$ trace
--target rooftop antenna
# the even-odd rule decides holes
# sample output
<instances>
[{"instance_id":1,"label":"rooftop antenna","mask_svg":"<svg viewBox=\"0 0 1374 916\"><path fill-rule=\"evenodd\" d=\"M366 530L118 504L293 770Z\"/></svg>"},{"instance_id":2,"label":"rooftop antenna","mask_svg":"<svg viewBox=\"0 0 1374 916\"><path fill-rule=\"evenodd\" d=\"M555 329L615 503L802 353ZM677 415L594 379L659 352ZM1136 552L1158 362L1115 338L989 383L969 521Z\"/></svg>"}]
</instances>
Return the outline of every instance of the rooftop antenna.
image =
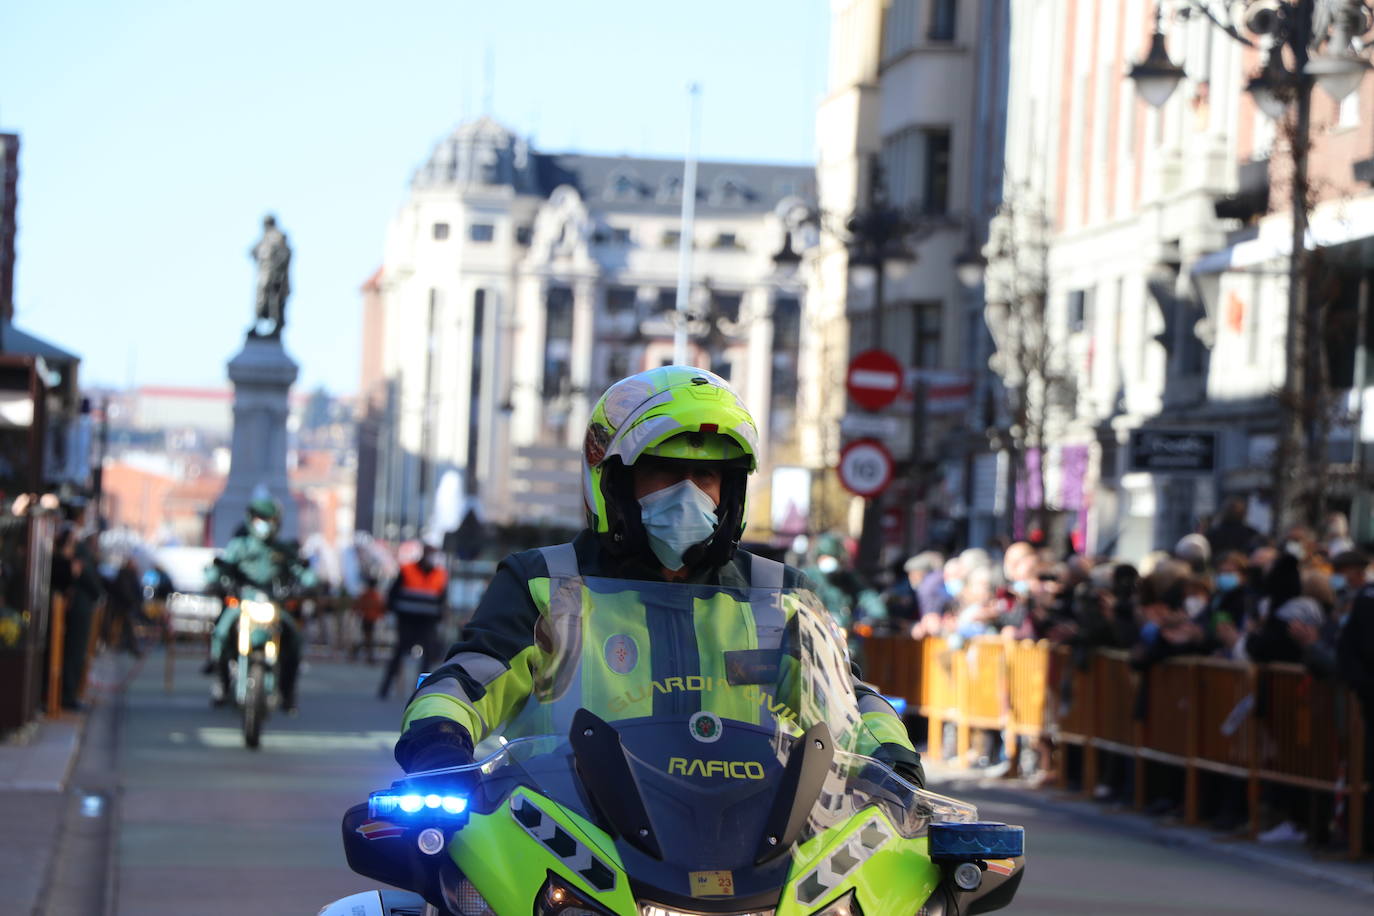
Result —
<instances>
[{"instance_id":1,"label":"rooftop antenna","mask_svg":"<svg viewBox=\"0 0 1374 916\"><path fill-rule=\"evenodd\" d=\"M483 91L483 114L488 117L493 117L494 79L494 53L491 45L487 44L485 51L484 84Z\"/></svg>"},{"instance_id":2,"label":"rooftop antenna","mask_svg":"<svg viewBox=\"0 0 1374 916\"><path fill-rule=\"evenodd\" d=\"M674 338L674 364L679 365L688 365L687 342L687 313L691 291L691 278L697 172L697 150L700 114L700 85L694 82L688 85L689 105L689 129L687 154L684 164L684 176L682 192L681 227L679 242L679 268L676 295L676 318Z\"/></svg>"}]
</instances>

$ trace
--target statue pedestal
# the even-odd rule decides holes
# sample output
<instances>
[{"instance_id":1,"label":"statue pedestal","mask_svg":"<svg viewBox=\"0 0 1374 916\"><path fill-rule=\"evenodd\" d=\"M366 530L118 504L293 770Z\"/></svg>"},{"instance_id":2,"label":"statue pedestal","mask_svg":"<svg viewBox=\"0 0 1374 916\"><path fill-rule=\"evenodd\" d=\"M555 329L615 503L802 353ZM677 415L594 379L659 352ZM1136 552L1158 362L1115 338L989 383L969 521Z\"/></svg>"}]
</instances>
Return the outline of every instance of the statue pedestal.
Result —
<instances>
[{"instance_id":1,"label":"statue pedestal","mask_svg":"<svg viewBox=\"0 0 1374 916\"><path fill-rule=\"evenodd\" d=\"M228 364L228 374L235 387L230 471L225 487L212 509L210 524L211 544L222 548L244 521L248 504L259 487L263 487L282 504L283 514L279 537L294 539L297 535L297 513L289 488L286 463L288 402L289 391L298 374L297 364L287 355L279 338L254 337L250 336L239 353Z\"/></svg>"}]
</instances>

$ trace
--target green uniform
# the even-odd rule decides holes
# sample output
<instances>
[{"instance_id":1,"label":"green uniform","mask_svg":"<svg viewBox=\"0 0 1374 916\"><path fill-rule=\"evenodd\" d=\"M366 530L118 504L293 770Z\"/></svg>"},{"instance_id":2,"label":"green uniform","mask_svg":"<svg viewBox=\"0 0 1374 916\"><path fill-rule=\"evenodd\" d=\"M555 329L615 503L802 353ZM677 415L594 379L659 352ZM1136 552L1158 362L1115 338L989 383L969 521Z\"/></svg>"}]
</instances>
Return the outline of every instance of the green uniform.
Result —
<instances>
[{"instance_id":1,"label":"green uniform","mask_svg":"<svg viewBox=\"0 0 1374 916\"><path fill-rule=\"evenodd\" d=\"M231 539L220 556L221 560L236 567L245 578L270 595L274 581L288 581L307 588L317 584L314 572L301 559L295 544L260 538L250 533L240 533ZM300 659L300 632L294 616L284 612L281 616L281 678L282 694L288 701L294 699L294 687ZM227 651L240 615L239 606L224 607L214 629L211 641L211 658L217 660L222 684L227 680ZM207 568L207 577L212 590L222 590L225 576L216 565ZM238 587L237 583L229 586L229 591L236 592Z\"/></svg>"},{"instance_id":2,"label":"green uniform","mask_svg":"<svg viewBox=\"0 0 1374 916\"><path fill-rule=\"evenodd\" d=\"M747 718L750 701L725 692L684 695L648 688L655 680L654 645L682 644L683 634L659 632L665 624L633 599L633 580L663 583L662 575L639 560L610 558L591 531L583 531L571 544L516 554L503 561L474 614L443 665L436 669L408 705L395 755L407 770L420 752L434 744L479 741L502 728L521 710L530 694L539 690L541 648L535 634L554 629L549 608L558 601L555 582L576 576L626 580L627 591L596 603L594 612L584 616L578 636L588 663L581 666L578 688L593 706L615 710L620 718L663 713L670 703L701 702L702 708L732 718ZM734 602L730 607L703 607L696 615L693 635L702 669L726 650L753 649L754 610ZM743 589L751 587L810 589L805 577L795 569L739 551L722 567L697 573L687 582ZM917 762L904 725L880 694L852 673L865 729L856 751L870 754L881 745L901 748ZM617 672L612 654L632 651L642 663L625 665L634 673ZM718 681L723 673L698 669L699 677Z\"/></svg>"}]
</instances>

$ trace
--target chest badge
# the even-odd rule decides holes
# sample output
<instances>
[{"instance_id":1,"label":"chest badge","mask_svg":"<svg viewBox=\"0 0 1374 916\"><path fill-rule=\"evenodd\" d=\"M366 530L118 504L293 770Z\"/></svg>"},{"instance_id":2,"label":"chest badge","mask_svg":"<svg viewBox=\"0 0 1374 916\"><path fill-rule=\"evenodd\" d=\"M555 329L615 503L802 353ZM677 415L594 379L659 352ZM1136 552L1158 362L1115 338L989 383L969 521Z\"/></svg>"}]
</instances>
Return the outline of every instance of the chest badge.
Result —
<instances>
[{"instance_id":1,"label":"chest badge","mask_svg":"<svg viewBox=\"0 0 1374 916\"><path fill-rule=\"evenodd\" d=\"M712 712L701 711L693 715L689 721L689 731L694 739L703 743L714 743L720 739L723 729L720 718Z\"/></svg>"},{"instance_id":2,"label":"chest badge","mask_svg":"<svg viewBox=\"0 0 1374 916\"><path fill-rule=\"evenodd\" d=\"M628 674L636 667L639 654L638 646L634 639L626 634L616 634L609 637L604 644L603 651L605 662L611 671L618 674Z\"/></svg>"}]
</instances>

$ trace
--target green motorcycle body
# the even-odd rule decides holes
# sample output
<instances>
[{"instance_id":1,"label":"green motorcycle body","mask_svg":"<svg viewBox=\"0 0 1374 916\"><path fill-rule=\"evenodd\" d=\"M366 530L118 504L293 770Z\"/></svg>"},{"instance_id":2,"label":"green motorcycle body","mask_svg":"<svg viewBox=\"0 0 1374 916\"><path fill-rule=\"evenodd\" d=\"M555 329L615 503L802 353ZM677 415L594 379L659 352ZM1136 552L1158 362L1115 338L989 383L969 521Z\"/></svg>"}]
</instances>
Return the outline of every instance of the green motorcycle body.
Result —
<instances>
[{"instance_id":1,"label":"green motorcycle body","mask_svg":"<svg viewBox=\"0 0 1374 916\"><path fill-rule=\"evenodd\" d=\"M776 916L900 916L981 912L1006 905L1023 875L1019 828L977 824L973 807L914 787L867 754L873 745L856 698L842 635L811 592L633 583L637 605L651 615L656 633L685 634L681 665L657 643L647 702L627 680L608 691L599 658L610 651L586 621L604 593L625 607L624 581L579 581L575 608L552 624L529 701L477 764L409 776L349 811L343 825L345 850L353 870L420 895L437 912L464 916L629 916L766 913ZM413 903L389 891L341 900L321 913L386 914ZM722 620L744 620L737 639ZM1015 837L1009 845L979 845L985 839ZM942 824L938 849L932 848L931 827ZM700 633L727 634L709 645Z\"/></svg>"}]
</instances>

